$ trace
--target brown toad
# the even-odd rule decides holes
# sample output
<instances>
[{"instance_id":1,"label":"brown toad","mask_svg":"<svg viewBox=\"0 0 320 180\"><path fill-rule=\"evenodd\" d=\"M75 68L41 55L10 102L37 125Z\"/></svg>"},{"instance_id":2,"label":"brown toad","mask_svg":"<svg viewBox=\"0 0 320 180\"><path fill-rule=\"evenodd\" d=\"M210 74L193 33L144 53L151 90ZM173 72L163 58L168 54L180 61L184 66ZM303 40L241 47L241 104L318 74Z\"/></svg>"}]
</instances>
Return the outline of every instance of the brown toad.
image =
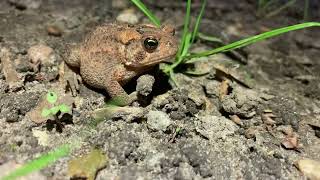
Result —
<instances>
[{"instance_id":1,"label":"brown toad","mask_svg":"<svg viewBox=\"0 0 320 180\"><path fill-rule=\"evenodd\" d=\"M174 29L170 26L165 26L158 28L152 25L140 25L118 24L107 24L97 28L87 36L83 42L77 45L70 45L65 61L71 67L79 68L82 79L88 84L96 88L105 89L112 98L119 97L126 102L123 104L129 104L132 100L122 87L127 82L133 77L143 73L151 67L172 58L176 53L178 48L177 44L177 40L174 35Z\"/></svg>"}]
</instances>

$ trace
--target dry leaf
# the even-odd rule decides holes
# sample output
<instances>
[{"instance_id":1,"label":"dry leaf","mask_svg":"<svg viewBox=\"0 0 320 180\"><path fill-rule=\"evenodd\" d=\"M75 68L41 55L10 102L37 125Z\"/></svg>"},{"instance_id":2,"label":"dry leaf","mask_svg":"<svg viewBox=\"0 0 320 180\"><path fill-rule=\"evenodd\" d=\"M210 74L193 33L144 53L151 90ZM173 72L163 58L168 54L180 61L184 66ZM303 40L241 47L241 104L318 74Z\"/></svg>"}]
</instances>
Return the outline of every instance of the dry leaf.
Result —
<instances>
[{"instance_id":1,"label":"dry leaf","mask_svg":"<svg viewBox=\"0 0 320 180\"><path fill-rule=\"evenodd\" d=\"M276 120L275 122L272 118L273 118L277 117L271 112L266 112L262 114L261 117L261 118L264 123L264 124L268 125L272 125L276 124Z\"/></svg>"},{"instance_id":2,"label":"dry leaf","mask_svg":"<svg viewBox=\"0 0 320 180\"><path fill-rule=\"evenodd\" d=\"M47 99L47 97L46 99L47 93L44 93L38 102L37 106L31 111L28 112L27 115L33 122L37 123L41 123L45 122L49 119L54 119L54 118L49 116L47 117L43 116L42 113L43 109L47 108L48 109L52 108L54 106L64 104L69 107L71 108L74 102L74 98L69 94L65 94L63 90L58 86L58 88L53 89L50 91L54 91L58 96L58 98L55 104L50 104ZM69 112L70 114L72 113L70 112Z\"/></svg>"},{"instance_id":3,"label":"dry leaf","mask_svg":"<svg viewBox=\"0 0 320 180\"><path fill-rule=\"evenodd\" d=\"M103 168L107 165L108 160L107 156L103 154L101 150L95 149L88 154L84 156L69 161L68 166L68 176L71 178L85 178L88 180L94 180L96 175L97 171Z\"/></svg>"},{"instance_id":4,"label":"dry leaf","mask_svg":"<svg viewBox=\"0 0 320 180\"><path fill-rule=\"evenodd\" d=\"M282 145L287 149L297 149L299 144L298 143L298 137L295 135L291 137L287 137L282 141Z\"/></svg>"},{"instance_id":5,"label":"dry leaf","mask_svg":"<svg viewBox=\"0 0 320 180\"><path fill-rule=\"evenodd\" d=\"M227 79L223 79L220 85L219 90L219 99L222 100L228 93L229 84Z\"/></svg>"},{"instance_id":6,"label":"dry leaf","mask_svg":"<svg viewBox=\"0 0 320 180\"><path fill-rule=\"evenodd\" d=\"M232 121L238 125L242 125L241 119L236 115L232 115L230 116L229 116Z\"/></svg>"},{"instance_id":7,"label":"dry leaf","mask_svg":"<svg viewBox=\"0 0 320 180\"><path fill-rule=\"evenodd\" d=\"M15 67L12 60L9 58L12 58L12 53L6 48L2 48L0 51L0 57L2 65L2 70L4 74L6 81L9 86L10 89L17 89L23 86L23 82L22 81L19 77L19 75L16 71Z\"/></svg>"}]
</instances>

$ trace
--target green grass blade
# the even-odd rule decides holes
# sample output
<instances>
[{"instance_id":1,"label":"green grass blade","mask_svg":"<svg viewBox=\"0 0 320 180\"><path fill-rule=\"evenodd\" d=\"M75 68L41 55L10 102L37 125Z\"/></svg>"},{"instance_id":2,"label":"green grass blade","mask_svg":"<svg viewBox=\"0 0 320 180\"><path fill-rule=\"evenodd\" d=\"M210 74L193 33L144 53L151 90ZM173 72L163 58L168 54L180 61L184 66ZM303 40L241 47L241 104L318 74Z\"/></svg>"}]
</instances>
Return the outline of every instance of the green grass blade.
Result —
<instances>
[{"instance_id":1,"label":"green grass blade","mask_svg":"<svg viewBox=\"0 0 320 180\"><path fill-rule=\"evenodd\" d=\"M185 71L184 74L186 74L194 76L202 76L207 74L210 72L206 72L194 71Z\"/></svg>"},{"instance_id":2,"label":"green grass blade","mask_svg":"<svg viewBox=\"0 0 320 180\"><path fill-rule=\"evenodd\" d=\"M183 46L183 49L181 55L183 57L187 55L189 48L191 45L191 41L192 33L190 32L189 31L186 35L185 39L184 43L185 42Z\"/></svg>"},{"instance_id":3,"label":"green grass blade","mask_svg":"<svg viewBox=\"0 0 320 180\"><path fill-rule=\"evenodd\" d=\"M304 7L304 21L307 21L309 13L309 0L305 0Z\"/></svg>"},{"instance_id":4,"label":"green grass blade","mask_svg":"<svg viewBox=\"0 0 320 180\"><path fill-rule=\"evenodd\" d=\"M145 3L143 3L139 0L131 0L132 4L133 3L146 15L151 21L153 23L157 26L160 27L161 25L160 20L143 4Z\"/></svg>"},{"instance_id":5,"label":"green grass blade","mask_svg":"<svg viewBox=\"0 0 320 180\"><path fill-rule=\"evenodd\" d=\"M192 34L191 43L193 43L198 34L199 27L202 17L203 16L206 5L206 0L203 0L202 3L201 9L196 21L196 23Z\"/></svg>"},{"instance_id":6,"label":"green grass blade","mask_svg":"<svg viewBox=\"0 0 320 180\"><path fill-rule=\"evenodd\" d=\"M166 71L170 71L186 60L185 57L188 53L189 48L191 45L191 40L190 42L192 34L191 32L187 32L184 42L183 47L183 49L180 56L177 57L175 62L171 65L170 64L170 68Z\"/></svg>"},{"instance_id":7,"label":"green grass blade","mask_svg":"<svg viewBox=\"0 0 320 180\"><path fill-rule=\"evenodd\" d=\"M284 10L285 9L293 5L296 1L297 0L290 0L292 1L288 1L287 3L275 10L265 16L267 18L269 18L278 14Z\"/></svg>"},{"instance_id":8,"label":"green grass blade","mask_svg":"<svg viewBox=\"0 0 320 180\"><path fill-rule=\"evenodd\" d=\"M277 29L267 32L257 35L238 41L215 49L198 53L192 54L186 58L189 58L187 59L198 57L208 56L214 54L218 53L225 52L239 48L255 43L259 41L267 39L272 37L277 36L284 33L310 27L320 26L320 23L318 22L306 22L308 23L304 23L290 26L282 28Z\"/></svg>"},{"instance_id":9,"label":"green grass blade","mask_svg":"<svg viewBox=\"0 0 320 180\"><path fill-rule=\"evenodd\" d=\"M40 170L45 167L53 163L60 158L69 154L71 150L71 147L68 145L63 145L48 153L44 155L43 155L36 159L18 168L12 172L8 175L2 178L1 180L11 180L16 179L22 176L24 176L33 172L36 171Z\"/></svg>"},{"instance_id":10,"label":"green grass blade","mask_svg":"<svg viewBox=\"0 0 320 180\"><path fill-rule=\"evenodd\" d=\"M219 43L223 43L224 42L220 39L216 37L207 35L200 32L199 32L197 36L198 36L198 38L203 40L206 41Z\"/></svg>"},{"instance_id":11,"label":"green grass blade","mask_svg":"<svg viewBox=\"0 0 320 180\"><path fill-rule=\"evenodd\" d=\"M191 0L188 0L187 3L187 7L186 14L184 20L184 26L182 38L180 43L179 50L177 54L177 58L179 58L181 55L184 49L185 41L186 41L186 37L189 31L190 16L191 8Z\"/></svg>"}]
</instances>

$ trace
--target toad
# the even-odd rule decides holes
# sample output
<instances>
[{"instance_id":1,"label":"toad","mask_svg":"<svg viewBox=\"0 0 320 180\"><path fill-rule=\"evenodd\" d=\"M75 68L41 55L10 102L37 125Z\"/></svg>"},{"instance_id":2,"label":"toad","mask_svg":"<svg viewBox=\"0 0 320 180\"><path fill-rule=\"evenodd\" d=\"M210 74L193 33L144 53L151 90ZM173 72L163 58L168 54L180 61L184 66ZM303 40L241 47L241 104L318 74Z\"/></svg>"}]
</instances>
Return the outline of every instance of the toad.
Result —
<instances>
[{"instance_id":1,"label":"toad","mask_svg":"<svg viewBox=\"0 0 320 180\"><path fill-rule=\"evenodd\" d=\"M178 49L178 43L174 33L174 28L168 25L162 26L160 29L153 25L146 24L142 25L116 24L108 24L98 27L88 35L82 43L78 44L69 44L67 50L66 55L64 59L67 65L71 69L77 68L81 77L86 83L93 87L100 89L105 89L112 98L120 98L122 106L129 104L134 100L133 96L128 95L122 87L127 82L134 77L142 74L153 66L170 59L175 56ZM74 96L76 93L76 89L74 85L76 78L70 78L66 80Z\"/></svg>"}]
</instances>

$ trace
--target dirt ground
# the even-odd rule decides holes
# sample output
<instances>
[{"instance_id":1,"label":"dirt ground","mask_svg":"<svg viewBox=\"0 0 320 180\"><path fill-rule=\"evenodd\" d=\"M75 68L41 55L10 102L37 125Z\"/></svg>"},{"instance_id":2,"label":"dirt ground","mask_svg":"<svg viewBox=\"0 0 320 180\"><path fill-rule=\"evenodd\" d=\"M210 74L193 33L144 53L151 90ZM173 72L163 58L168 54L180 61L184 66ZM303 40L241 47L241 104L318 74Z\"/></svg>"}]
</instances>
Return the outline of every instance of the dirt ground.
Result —
<instances>
[{"instance_id":1,"label":"dirt ground","mask_svg":"<svg viewBox=\"0 0 320 180\"><path fill-rule=\"evenodd\" d=\"M88 125L92 122L91 112L104 106L109 97L103 91L81 84L79 95L75 98L71 116L68 121L63 121L61 126L49 122L37 124L27 115L36 108L46 92L56 86L59 80L59 67L66 42L78 42L97 25L125 19L138 24L149 21L138 9L131 11L127 9L134 7L129 1L90 0L1 0L0 5L0 49L7 49L11 54L7 61L2 55L0 81L0 168L11 162L23 164L65 143L71 143L77 136L80 147L74 150L71 155L60 159L55 163L37 173L39 179L70 179L67 175L69 160L84 154L94 147L101 149L108 158L107 166L97 173L96 179L177 179L181 180L202 179L303 179L307 177L298 169L299 159L320 160L320 28L312 28L293 32L228 53L208 57L194 64L194 69L208 72L201 76L192 76L177 72L176 77L179 87L172 88L168 82L168 78L156 68L145 76L133 80L125 87L128 92L138 89L139 93L146 96L132 108L111 118L106 118L94 128L87 130ZM303 22L303 1L299 2L269 19L257 14L257 8L254 0L208 0L207 8L200 28L201 32L218 37L227 43L272 29ZM181 36L185 6L184 1L146 0L147 6L160 18L161 22L174 24L177 29L177 35ZM320 21L320 2L310 0L311 6L308 12L308 21ZM199 40L194 46L193 51L209 49L218 45ZM43 56L40 62L33 62L31 48L40 48ZM200 9L200 1L193 0L194 17ZM10 81L4 69L10 70L19 77ZM150 84L155 79L154 85Z\"/></svg>"}]
</instances>

